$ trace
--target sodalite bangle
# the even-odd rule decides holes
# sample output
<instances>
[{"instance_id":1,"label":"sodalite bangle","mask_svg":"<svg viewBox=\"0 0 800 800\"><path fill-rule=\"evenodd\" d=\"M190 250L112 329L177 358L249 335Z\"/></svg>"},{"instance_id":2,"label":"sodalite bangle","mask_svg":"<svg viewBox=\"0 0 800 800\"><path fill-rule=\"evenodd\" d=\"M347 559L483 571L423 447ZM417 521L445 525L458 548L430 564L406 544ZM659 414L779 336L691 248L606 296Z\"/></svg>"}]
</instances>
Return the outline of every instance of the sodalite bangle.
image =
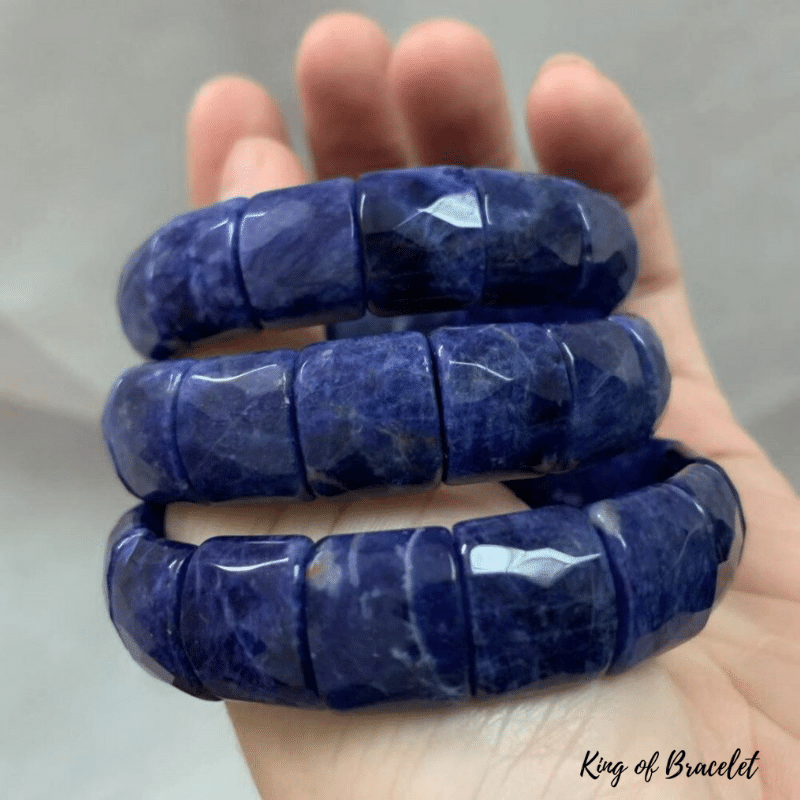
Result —
<instances>
[{"instance_id":1,"label":"sodalite bangle","mask_svg":"<svg viewBox=\"0 0 800 800\"><path fill-rule=\"evenodd\" d=\"M145 504L127 513L111 534L107 552L105 590L111 619L130 653L152 674L197 697L345 709L381 703L452 702L580 681L627 669L698 634L730 582L743 550L744 519L736 490L720 466L691 454L675 442L649 440L642 448L567 473L507 484L533 507L528 511L461 522L450 531L434 527L324 537L315 543L303 536L217 537L197 547L163 539L163 507Z\"/></svg>"},{"instance_id":2,"label":"sodalite bangle","mask_svg":"<svg viewBox=\"0 0 800 800\"><path fill-rule=\"evenodd\" d=\"M618 316L586 323L549 326L515 323L438 329L428 337L412 332L315 344L298 353L288 350L146 364L127 371L112 390L104 417L104 436L119 476L132 493L151 502L216 501L256 495L300 499L358 492L385 493L432 488L442 481L450 484L508 479L571 469L579 462L634 445L649 437L668 400L670 378L661 344L649 324L639 318Z\"/></svg>"},{"instance_id":3,"label":"sodalite bangle","mask_svg":"<svg viewBox=\"0 0 800 800\"><path fill-rule=\"evenodd\" d=\"M179 216L157 232L133 254L124 268L118 294L118 306L124 331L135 348L148 357L165 358L198 339L232 330L270 326L294 326L360 318L367 309L382 316L480 307L533 306L526 319L533 321L583 320L605 316L623 299L635 280L637 264L636 241L627 217L616 201L570 180L483 168L433 167L370 173L356 180L338 179L234 199Z\"/></svg>"}]
</instances>

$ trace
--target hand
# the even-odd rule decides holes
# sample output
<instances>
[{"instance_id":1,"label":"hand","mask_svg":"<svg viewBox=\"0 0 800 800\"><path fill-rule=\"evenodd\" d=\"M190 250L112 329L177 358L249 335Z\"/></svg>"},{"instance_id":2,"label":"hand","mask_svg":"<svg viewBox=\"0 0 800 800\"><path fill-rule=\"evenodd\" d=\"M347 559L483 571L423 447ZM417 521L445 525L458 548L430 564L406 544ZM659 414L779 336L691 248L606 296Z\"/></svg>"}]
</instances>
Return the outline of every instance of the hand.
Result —
<instances>
[{"instance_id":1,"label":"hand","mask_svg":"<svg viewBox=\"0 0 800 800\"><path fill-rule=\"evenodd\" d=\"M230 702L229 711L257 786L265 798L555 798L612 794L617 797L790 797L800 781L800 500L756 444L736 422L714 379L692 323L682 276L643 124L619 88L582 58L561 55L547 62L533 84L527 100L527 127L542 171L573 178L617 197L630 216L640 242L641 274L625 309L648 318L663 339L673 375L673 393L658 435L677 438L724 466L740 491L749 527L744 558L732 589L698 638L627 673L572 688L424 712L332 713ZM336 14L319 19L304 35L296 58L299 88L317 179L420 163L519 168L502 79L490 45L478 31L454 21L429 21L410 30L393 49L375 23L354 14ZM190 194L195 205L310 180L290 146L279 108L264 90L244 78L222 77L207 85L197 97L188 124ZM503 486L440 487L429 494L374 501L215 507L173 506L167 516L170 536L194 541L225 532L325 534L437 524L524 509ZM685 749L687 762L727 761L738 747L744 759L759 751L753 779L679 777L664 783L669 751ZM322 337L320 328L279 335L267 333L235 344L240 349L306 344ZM579 776L587 752L627 767L614 788L608 788L614 775ZM659 750L659 770L648 783L633 767Z\"/></svg>"}]
</instances>

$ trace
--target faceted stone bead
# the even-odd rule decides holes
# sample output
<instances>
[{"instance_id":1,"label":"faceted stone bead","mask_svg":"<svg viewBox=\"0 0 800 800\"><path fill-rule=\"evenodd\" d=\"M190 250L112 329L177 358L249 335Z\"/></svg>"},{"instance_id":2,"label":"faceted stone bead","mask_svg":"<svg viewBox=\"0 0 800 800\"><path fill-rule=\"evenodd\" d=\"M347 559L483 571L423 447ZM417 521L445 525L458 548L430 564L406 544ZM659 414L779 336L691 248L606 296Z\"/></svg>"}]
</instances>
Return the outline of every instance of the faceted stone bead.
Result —
<instances>
[{"instance_id":1,"label":"faceted stone bead","mask_svg":"<svg viewBox=\"0 0 800 800\"><path fill-rule=\"evenodd\" d=\"M423 528L326 537L315 544L306 573L306 602L309 649L319 694L331 708L343 709L392 701L457 701L469 695L466 630L461 589L458 580L451 534L444 528Z\"/></svg>"},{"instance_id":2,"label":"faceted stone bead","mask_svg":"<svg viewBox=\"0 0 800 800\"><path fill-rule=\"evenodd\" d=\"M436 167L432 168L388 171L364 175L357 180L357 198L365 264L368 308L377 314L436 311L462 307L479 301L485 275L485 244L478 196L468 170L455 167Z\"/></svg>"},{"instance_id":3,"label":"faceted stone bead","mask_svg":"<svg viewBox=\"0 0 800 800\"><path fill-rule=\"evenodd\" d=\"M183 379L177 404L176 421L178 449L195 494L205 500L217 501L257 495L301 499L310 497L300 456L295 429L293 385L297 352L288 350L203 359L195 362Z\"/></svg>"},{"instance_id":4,"label":"faceted stone bead","mask_svg":"<svg viewBox=\"0 0 800 800\"><path fill-rule=\"evenodd\" d=\"M413 487L418 490L435 487L440 481L442 472L442 451L439 413L427 340L418 332L315 344L301 351L295 383L295 396L299 442L309 487L317 496L331 496L350 491L380 489L382 494Z\"/></svg>"},{"instance_id":5,"label":"faceted stone bead","mask_svg":"<svg viewBox=\"0 0 800 800\"><path fill-rule=\"evenodd\" d=\"M259 321L267 327L289 319L295 325L360 317L364 311L364 282L359 233L354 215L354 185L351 179L341 178L328 181L257 194L248 203L242 217L238 246L242 275L248 298Z\"/></svg>"},{"instance_id":6,"label":"faceted stone bead","mask_svg":"<svg viewBox=\"0 0 800 800\"><path fill-rule=\"evenodd\" d=\"M320 702L315 690L308 652L303 601L306 562L312 546L311 540L302 536L270 536L266 537L220 537L206 540L197 550L188 567L181 597L181 632L188 657L199 679L208 692L225 699L298 706L319 706Z\"/></svg>"},{"instance_id":7,"label":"faceted stone bead","mask_svg":"<svg viewBox=\"0 0 800 800\"><path fill-rule=\"evenodd\" d=\"M638 266L638 249L635 235L627 216L616 200L606 195L595 192L576 182L564 181L572 190L586 231L581 282L569 301L571 305L612 310L628 293L636 278Z\"/></svg>"},{"instance_id":8,"label":"faceted stone bead","mask_svg":"<svg viewBox=\"0 0 800 800\"><path fill-rule=\"evenodd\" d=\"M227 330L254 327L254 320L242 288L235 248L238 223L246 199L238 198L180 215L160 229L131 256L124 268L116 300L123 328L132 345L145 356L160 359L170 356L184 344Z\"/></svg>"},{"instance_id":9,"label":"faceted stone bead","mask_svg":"<svg viewBox=\"0 0 800 800\"><path fill-rule=\"evenodd\" d=\"M570 376L574 400L570 421L570 430L562 458L562 467L571 468L589 453L600 454L622 448L644 439L651 433L656 417L657 408L650 393L637 349L628 330L610 319L576 325L553 326L552 333L561 346Z\"/></svg>"},{"instance_id":10,"label":"faceted stone bead","mask_svg":"<svg viewBox=\"0 0 800 800\"><path fill-rule=\"evenodd\" d=\"M559 346L544 327L520 323L438 329L430 338L440 388L442 415L445 437L446 482L453 484L547 471L562 448L571 400L570 382Z\"/></svg>"},{"instance_id":11,"label":"faceted stone bead","mask_svg":"<svg viewBox=\"0 0 800 800\"><path fill-rule=\"evenodd\" d=\"M665 408L670 394L671 384L671 377L662 343L649 323L640 317L625 315L614 315L609 319L625 328L631 336L639 355L651 406L654 410L656 420L660 419Z\"/></svg>"},{"instance_id":12,"label":"faceted stone bead","mask_svg":"<svg viewBox=\"0 0 800 800\"><path fill-rule=\"evenodd\" d=\"M143 499L158 503L168 502L178 496L191 500L193 496L190 485L178 452L175 437L174 410L182 378L193 362L186 359L158 364L148 364L128 370L118 379L108 399L103 418L104 437L118 475L130 492Z\"/></svg>"},{"instance_id":13,"label":"faceted stone bead","mask_svg":"<svg viewBox=\"0 0 800 800\"><path fill-rule=\"evenodd\" d=\"M688 466L666 482L671 485L683 490L699 504L708 515L716 548L718 566L717 583L715 597L717 603L723 597L733 578L742 556L745 528L744 519L738 495L730 480L721 468L712 462L704 461Z\"/></svg>"},{"instance_id":14,"label":"faceted stone bead","mask_svg":"<svg viewBox=\"0 0 800 800\"><path fill-rule=\"evenodd\" d=\"M667 484L660 484L617 499L601 501L589 507L587 513L600 534L607 551L617 589L619 620L617 642L610 672L621 672L694 636L704 627L714 603L717 581L717 550L706 514L695 501L684 492Z\"/></svg>"},{"instance_id":15,"label":"faceted stone bead","mask_svg":"<svg viewBox=\"0 0 800 800\"><path fill-rule=\"evenodd\" d=\"M475 694L491 695L529 687L538 688L603 674L612 659L617 631L616 591L603 545L583 510L549 507L538 510L472 520L454 525L454 536L462 570L474 656Z\"/></svg>"},{"instance_id":16,"label":"faceted stone bead","mask_svg":"<svg viewBox=\"0 0 800 800\"><path fill-rule=\"evenodd\" d=\"M193 670L183 647L180 635L179 613L181 588L188 563L195 549L192 545L165 540L153 530L152 510L140 507L122 518L110 537L106 559L107 599L111 619L124 644L136 661L153 676L190 694L206 699L217 699L203 688Z\"/></svg>"},{"instance_id":17,"label":"faceted stone bead","mask_svg":"<svg viewBox=\"0 0 800 800\"><path fill-rule=\"evenodd\" d=\"M648 439L637 446L610 457L599 459L583 464L568 472L554 473L531 479L509 481L504 484L522 500L533 508L554 504L567 505L578 508L608 498L615 498L657 483L665 481L696 460L697 456L682 444L673 440Z\"/></svg>"},{"instance_id":18,"label":"faceted stone bead","mask_svg":"<svg viewBox=\"0 0 800 800\"><path fill-rule=\"evenodd\" d=\"M562 179L495 169L473 169L471 173L476 183L485 217L486 255L486 277L481 302L491 305L518 305L522 298L528 303L565 305L577 290L582 278L582 258L587 234L571 183ZM597 313L609 312L613 305Z\"/></svg>"}]
</instances>

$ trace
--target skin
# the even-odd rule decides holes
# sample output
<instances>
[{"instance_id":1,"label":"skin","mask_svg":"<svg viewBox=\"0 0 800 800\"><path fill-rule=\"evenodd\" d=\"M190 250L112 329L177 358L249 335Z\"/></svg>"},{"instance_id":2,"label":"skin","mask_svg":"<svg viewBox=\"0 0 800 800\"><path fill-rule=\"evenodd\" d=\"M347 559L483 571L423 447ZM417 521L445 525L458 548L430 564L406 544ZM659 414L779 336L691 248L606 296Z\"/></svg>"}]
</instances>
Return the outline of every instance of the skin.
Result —
<instances>
[{"instance_id":1,"label":"skin","mask_svg":"<svg viewBox=\"0 0 800 800\"><path fill-rule=\"evenodd\" d=\"M621 90L585 59L565 53L546 62L531 86L526 107L528 133L542 172L574 178L618 198L631 218L641 247L641 275L625 309L649 319L664 342L673 376L673 392L658 435L676 438L723 465L740 491L748 524L745 555L733 585L702 633L690 642L623 675L571 688L423 712L374 711L349 715L230 702L228 710L259 793L272 800L358 798L561 798L566 797L779 799L797 797L800 776L800 499L759 447L736 422L715 381L693 325L680 266L644 125ZM411 29L393 47L376 23L355 14L338 13L316 20L297 47L296 75L316 175L307 175L291 147L279 107L264 89L246 77L220 76L199 90L187 123L189 194L193 205L331 177L416 164L519 167L503 81L491 45L479 31L455 20L430 20ZM303 532L313 536L458 521L525 508L500 485L447 488L402 499L206 507L176 504L168 512L169 535L196 543L211 535ZM728 760L737 747L746 759L759 750L753 778L664 778L668 753L683 748L688 762ZM320 328L265 334L238 340L227 350L303 346L321 337ZM579 774L587 750L628 767L614 788L607 773L595 780ZM659 770L649 782L633 771L638 761L660 751ZM222 351L200 347L197 355Z\"/></svg>"}]
</instances>

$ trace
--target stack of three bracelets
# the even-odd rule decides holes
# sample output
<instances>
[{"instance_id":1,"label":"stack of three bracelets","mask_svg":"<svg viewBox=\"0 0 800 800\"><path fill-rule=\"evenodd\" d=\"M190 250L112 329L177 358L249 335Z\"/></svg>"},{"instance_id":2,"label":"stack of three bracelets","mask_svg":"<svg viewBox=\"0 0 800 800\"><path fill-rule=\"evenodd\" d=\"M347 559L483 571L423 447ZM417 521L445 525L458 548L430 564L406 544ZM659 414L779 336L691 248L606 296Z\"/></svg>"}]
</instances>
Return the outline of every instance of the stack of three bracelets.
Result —
<instances>
[{"instance_id":1,"label":"stack of three bracelets","mask_svg":"<svg viewBox=\"0 0 800 800\"><path fill-rule=\"evenodd\" d=\"M121 280L118 304L126 333L140 352L158 360L125 372L112 390L104 416L104 434L120 479L144 503L122 516L109 541L104 585L112 621L133 657L154 675L198 697L345 709L381 703L429 704L563 684L621 672L700 632L741 559L745 523L736 491L723 469L674 442L650 438L669 394L670 379L662 347L648 323L631 316L607 316L629 291L636 274L636 244L625 214L614 201L567 180L495 170L437 167L376 173L234 199L181 216L151 237L129 260ZM431 527L329 536L315 542L303 535L210 538L198 547L164 537L164 504L264 497L301 501L418 491L478 481L503 481L531 510L463 521L452 528ZM167 361L201 338L248 328L306 325L328 323L329 340L302 349Z\"/></svg>"}]
</instances>

